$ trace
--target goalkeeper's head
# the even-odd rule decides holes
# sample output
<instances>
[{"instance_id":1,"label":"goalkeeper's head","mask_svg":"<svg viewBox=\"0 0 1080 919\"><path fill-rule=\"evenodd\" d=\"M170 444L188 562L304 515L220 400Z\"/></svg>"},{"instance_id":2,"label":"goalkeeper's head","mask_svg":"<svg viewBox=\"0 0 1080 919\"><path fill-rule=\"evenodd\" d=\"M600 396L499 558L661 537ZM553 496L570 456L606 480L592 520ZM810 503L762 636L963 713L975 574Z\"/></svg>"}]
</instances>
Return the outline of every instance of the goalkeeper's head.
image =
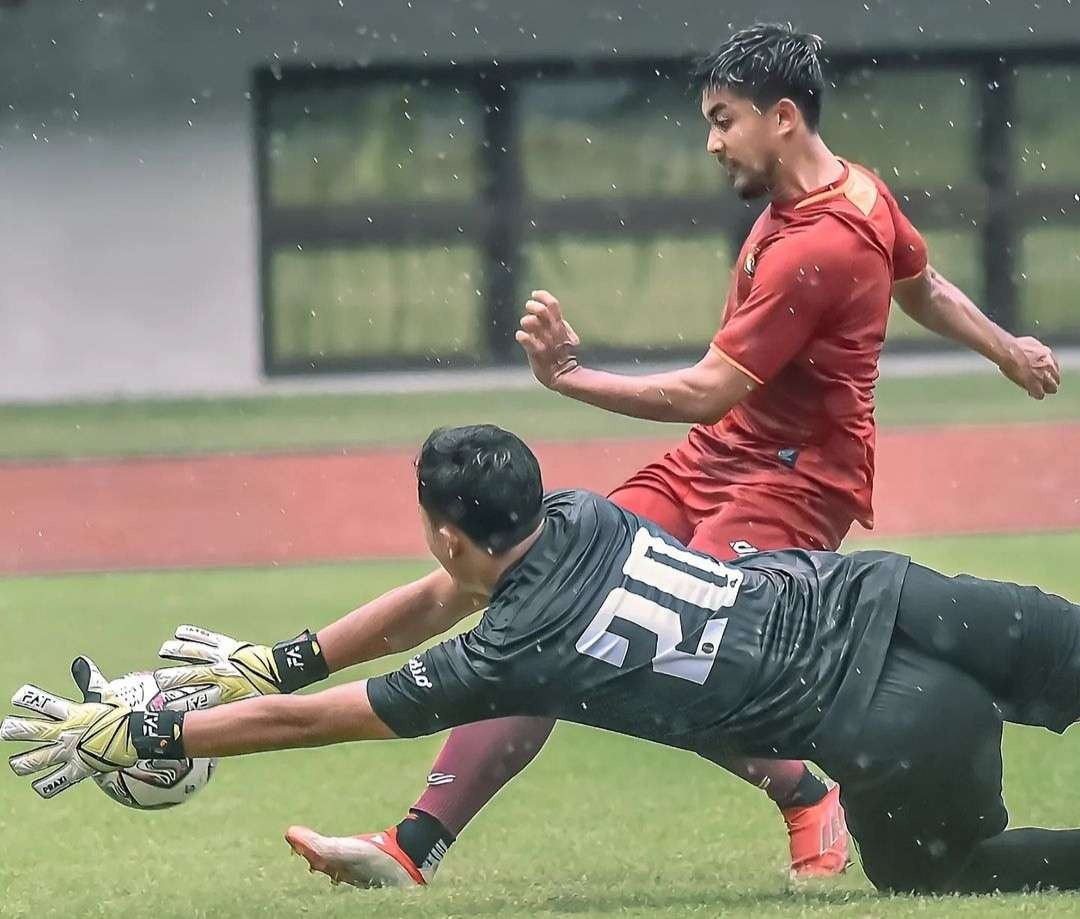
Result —
<instances>
[{"instance_id":1,"label":"goalkeeper's head","mask_svg":"<svg viewBox=\"0 0 1080 919\"><path fill-rule=\"evenodd\" d=\"M494 569L502 570L526 549L543 525L543 487L538 460L526 444L515 435L491 424L436 429L425 441L416 462L419 503L428 545L433 554L455 579L470 586L486 580Z\"/></svg>"}]
</instances>

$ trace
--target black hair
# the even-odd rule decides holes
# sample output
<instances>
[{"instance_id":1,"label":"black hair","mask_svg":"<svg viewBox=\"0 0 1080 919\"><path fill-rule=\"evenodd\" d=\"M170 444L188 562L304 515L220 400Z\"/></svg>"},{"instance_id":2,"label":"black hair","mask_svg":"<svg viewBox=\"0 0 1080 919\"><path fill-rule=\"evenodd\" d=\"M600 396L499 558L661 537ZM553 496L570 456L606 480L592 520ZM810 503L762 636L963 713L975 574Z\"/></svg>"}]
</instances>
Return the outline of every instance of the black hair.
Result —
<instances>
[{"instance_id":1,"label":"black hair","mask_svg":"<svg viewBox=\"0 0 1080 919\"><path fill-rule=\"evenodd\" d=\"M691 77L693 89L699 93L726 88L741 97L750 99L762 110L783 98L790 98L797 106L810 130L817 132L825 86L819 55L823 42L819 36L797 32L791 25L758 23L736 32L716 50L696 62Z\"/></svg>"},{"instance_id":2,"label":"black hair","mask_svg":"<svg viewBox=\"0 0 1080 919\"><path fill-rule=\"evenodd\" d=\"M434 522L448 522L458 527L477 545L499 555L518 544L536 529L543 516L543 485L538 461L527 445L517 436L494 425L436 428L425 441L416 462L419 502Z\"/></svg>"}]
</instances>

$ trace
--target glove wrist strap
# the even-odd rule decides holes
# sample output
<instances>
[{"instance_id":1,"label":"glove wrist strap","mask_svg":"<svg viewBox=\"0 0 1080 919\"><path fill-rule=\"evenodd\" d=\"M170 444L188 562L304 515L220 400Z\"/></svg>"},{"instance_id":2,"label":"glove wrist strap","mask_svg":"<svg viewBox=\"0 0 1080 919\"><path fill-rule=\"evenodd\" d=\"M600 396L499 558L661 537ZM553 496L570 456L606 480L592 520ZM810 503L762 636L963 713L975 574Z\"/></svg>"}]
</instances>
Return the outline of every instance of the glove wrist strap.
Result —
<instances>
[{"instance_id":1,"label":"glove wrist strap","mask_svg":"<svg viewBox=\"0 0 1080 919\"><path fill-rule=\"evenodd\" d=\"M315 634L308 629L295 638L280 642L272 647L272 653L280 681L280 692L291 693L327 678L329 674L329 669Z\"/></svg>"},{"instance_id":2,"label":"glove wrist strap","mask_svg":"<svg viewBox=\"0 0 1080 919\"><path fill-rule=\"evenodd\" d=\"M133 711L129 719L129 734L132 745L140 759L179 760L187 759L182 740L184 712L164 710L159 712Z\"/></svg>"}]
</instances>

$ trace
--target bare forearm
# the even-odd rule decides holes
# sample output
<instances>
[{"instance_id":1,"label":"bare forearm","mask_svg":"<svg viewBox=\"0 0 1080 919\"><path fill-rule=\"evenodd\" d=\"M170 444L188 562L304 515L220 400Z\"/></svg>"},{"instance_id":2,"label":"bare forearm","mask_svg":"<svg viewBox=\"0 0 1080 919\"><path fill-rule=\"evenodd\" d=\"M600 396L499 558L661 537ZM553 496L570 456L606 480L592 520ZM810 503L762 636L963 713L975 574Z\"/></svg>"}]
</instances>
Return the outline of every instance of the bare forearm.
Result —
<instances>
[{"instance_id":1,"label":"bare forearm","mask_svg":"<svg viewBox=\"0 0 1080 919\"><path fill-rule=\"evenodd\" d=\"M938 334L964 345L982 355L1000 367L1010 358L1013 337L986 316L962 290L931 268L929 294L924 302L907 310L916 321Z\"/></svg>"},{"instance_id":2,"label":"bare forearm","mask_svg":"<svg viewBox=\"0 0 1080 919\"><path fill-rule=\"evenodd\" d=\"M451 627L467 615L481 608L483 604L482 598L466 594L459 590L446 572L440 569L425 577L394 589L351 612L334 623L319 630L318 639L331 672L402 650L408 650Z\"/></svg>"},{"instance_id":3,"label":"bare forearm","mask_svg":"<svg viewBox=\"0 0 1080 919\"><path fill-rule=\"evenodd\" d=\"M678 423L711 423L720 419L729 406L718 406L717 393L694 383L685 372L679 371L641 376L626 376L580 367L558 379L554 388L559 393L608 411L642 419Z\"/></svg>"},{"instance_id":4,"label":"bare forearm","mask_svg":"<svg viewBox=\"0 0 1080 919\"><path fill-rule=\"evenodd\" d=\"M395 736L374 713L368 700L365 680L343 685L310 695L267 695L209 709L192 711L184 716L183 731L184 752L190 757L221 757L276 750L318 746L367 739L386 739Z\"/></svg>"}]
</instances>

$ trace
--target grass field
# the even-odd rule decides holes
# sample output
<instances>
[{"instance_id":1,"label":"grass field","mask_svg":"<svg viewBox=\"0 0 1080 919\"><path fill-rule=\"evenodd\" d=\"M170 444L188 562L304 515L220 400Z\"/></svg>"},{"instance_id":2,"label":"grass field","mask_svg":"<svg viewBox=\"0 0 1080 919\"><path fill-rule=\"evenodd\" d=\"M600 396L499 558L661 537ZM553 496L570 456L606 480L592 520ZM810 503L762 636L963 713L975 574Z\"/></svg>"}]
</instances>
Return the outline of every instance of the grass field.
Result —
<instances>
[{"instance_id":1,"label":"grass field","mask_svg":"<svg viewBox=\"0 0 1080 919\"><path fill-rule=\"evenodd\" d=\"M569 725L561 727L536 764L476 821L452 852L435 887L425 893L359 892L307 875L280 839L286 824L301 821L340 834L373 829L393 821L416 794L439 738L260 756L224 762L211 787L189 805L172 813L144 814L123 810L91 787L80 787L47 804L37 799L25 782L0 773L0 913L5 919L134 915L167 917L334 916L711 916L1003 916L1036 911L1042 916L1075 916L1080 899L1063 895L925 901L877 896L856 867L840 881L795 888L786 879L783 829L764 798L690 755ZM108 674L153 665L155 647L180 621L194 621L257 640L274 640L306 625L317 626L365 598L426 569L425 563L407 562L278 569L9 579L0 583L0 618L13 640L0 663L0 691L10 692L27 679L61 691L68 686L67 663L76 653L91 653ZM1080 597L1080 534L1052 536L966 538L892 544L937 567L1029 581ZM1015 823L1080 824L1080 747L1075 736L1063 740L1028 728L1008 733L1006 790Z\"/></svg>"},{"instance_id":2,"label":"grass field","mask_svg":"<svg viewBox=\"0 0 1080 919\"><path fill-rule=\"evenodd\" d=\"M661 437L679 438L682 429L605 413L547 392L538 386L520 390L450 392L279 396L244 399L132 401L43 405L0 405L0 458L61 457L161 454L228 450L317 449L350 446L415 446L436 426L489 420L529 438L572 441L580 438ZM1033 401L988 367L985 372L960 376L882 379L878 386L877 419L883 425L1074 420L1080 417L1080 389L1066 383L1059 394L1041 402Z\"/></svg>"}]
</instances>

